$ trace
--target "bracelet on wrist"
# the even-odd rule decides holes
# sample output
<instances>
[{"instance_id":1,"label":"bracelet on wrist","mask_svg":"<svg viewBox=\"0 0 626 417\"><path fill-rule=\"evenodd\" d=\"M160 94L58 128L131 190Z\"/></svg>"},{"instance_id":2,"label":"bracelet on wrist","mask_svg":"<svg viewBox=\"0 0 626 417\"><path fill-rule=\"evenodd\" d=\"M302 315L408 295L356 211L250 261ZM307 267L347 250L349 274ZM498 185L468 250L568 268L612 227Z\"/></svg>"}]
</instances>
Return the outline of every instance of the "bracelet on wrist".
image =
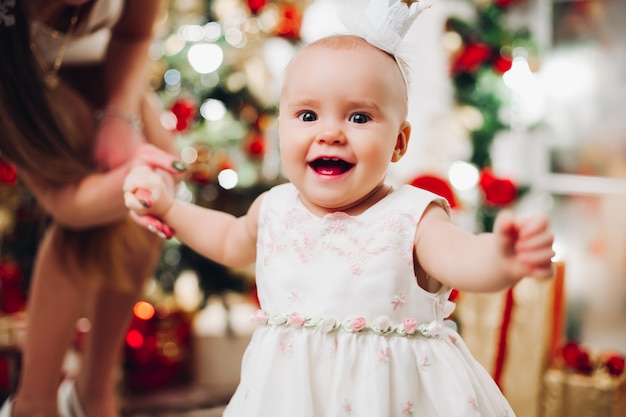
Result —
<instances>
[{"instance_id":1,"label":"bracelet on wrist","mask_svg":"<svg viewBox=\"0 0 626 417\"><path fill-rule=\"evenodd\" d=\"M143 129L143 123L139 117L125 112L115 107L109 106L102 108L95 111L94 116L97 123L100 124L104 118L109 117L113 117L122 120L128 124L134 131L140 133Z\"/></svg>"}]
</instances>

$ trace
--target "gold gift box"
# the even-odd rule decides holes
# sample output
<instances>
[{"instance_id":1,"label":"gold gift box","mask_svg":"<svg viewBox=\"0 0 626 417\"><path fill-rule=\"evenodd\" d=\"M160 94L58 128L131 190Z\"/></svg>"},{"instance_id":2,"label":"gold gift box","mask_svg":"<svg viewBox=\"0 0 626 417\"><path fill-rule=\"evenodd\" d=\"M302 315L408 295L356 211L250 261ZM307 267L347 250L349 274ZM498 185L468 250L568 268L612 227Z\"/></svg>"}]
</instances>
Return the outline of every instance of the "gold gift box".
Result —
<instances>
[{"instance_id":1,"label":"gold gift box","mask_svg":"<svg viewBox=\"0 0 626 417\"><path fill-rule=\"evenodd\" d=\"M542 417L626 417L626 372L617 377L613 376L602 370L598 370L590 375L577 374L567 370L555 369L549 369L544 376L543 412Z\"/></svg>"},{"instance_id":2,"label":"gold gift box","mask_svg":"<svg viewBox=\"0 0 626 417\"><path fill-rule=\"evenodd\" d=\"M457 310L460 322L460 333L475 358L483 365L496 381L518 417L540 417L543 378L563 342L564 291L565 265L560 262L555 264L556 272L554 279L546 281L527 279L520 281L512 290L512 303L507 326L503 329L505 318L507 291L492 293L462 293L457 304Z\"/></svg>"}]
</instances>

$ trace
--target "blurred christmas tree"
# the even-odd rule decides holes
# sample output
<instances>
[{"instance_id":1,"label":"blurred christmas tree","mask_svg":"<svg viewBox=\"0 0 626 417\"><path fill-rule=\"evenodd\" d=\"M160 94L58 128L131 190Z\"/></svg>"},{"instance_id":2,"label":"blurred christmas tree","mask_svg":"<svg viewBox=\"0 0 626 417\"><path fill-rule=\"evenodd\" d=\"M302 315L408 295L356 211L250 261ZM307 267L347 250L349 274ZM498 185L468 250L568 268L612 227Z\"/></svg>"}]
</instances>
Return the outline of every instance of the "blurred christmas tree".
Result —
<instances>
[{"instance_id":1,"label":"blurred christmas tree","mask_svg":"<svg viewBox=\"0 0 626 417\"><path fill-rule=\"evenodd\" d=\"M15 168L0 158L0 315L17 313L24 310L26 306L26 295L32 268L32 264L45 217L42 212L38 209L34 199L19 182Z\"/></svg>"},{"instance_id":2,"label":"blurred christmas tree","mask_svg":"<svg viewBox=\"0 0 626 417\"><path fill-rule=\"evenodd\" d=\"M237 215L243 215L254 198L272 186L285 180L280 173L278 146L275 128L280 80L283 69L301 44L300 34L305 10L310 1L223 0L197 1L172 0L165 12L164 24L153 49L155 60L152 83L166 110L162 122L176 133L182 158L189 168L189 176L178 196L206 207L216 208ZM226 290L245 291L252 283L243 276L203 258L174 239L168 242L156 277L165 290L170 290L182 270L192 270L197 274L205 297Z\"/></svg>"},{"instance_id":3,"label":"blurred christmas tree","mask_svg":"<svg viewBox=\"0 0 626 417\"><path fill-rule=\"evenodd\" d=\"M479 185L481 192L481 202L477 210L479 229L491 231L497 211L511 205L527 191L528 187L515 184L510 178L498 178L492 170L492 145L499 132L512 129L519 129L519 120L515 120L515 113L512 109L511 91L516 89L514 78L521 73L530 76L531 68L538 65L538 47L525 23L527 19L518 19L517 25L514 18L524 14L523 6L529 6L528 0L493 0L479 1L469 0L474 13L469 17L450 16L446 22L445 43L450 54L450 74L459 118L468 130L472 146L472 153L468 161L480 171Z\"/></svg>"}]
</instances>

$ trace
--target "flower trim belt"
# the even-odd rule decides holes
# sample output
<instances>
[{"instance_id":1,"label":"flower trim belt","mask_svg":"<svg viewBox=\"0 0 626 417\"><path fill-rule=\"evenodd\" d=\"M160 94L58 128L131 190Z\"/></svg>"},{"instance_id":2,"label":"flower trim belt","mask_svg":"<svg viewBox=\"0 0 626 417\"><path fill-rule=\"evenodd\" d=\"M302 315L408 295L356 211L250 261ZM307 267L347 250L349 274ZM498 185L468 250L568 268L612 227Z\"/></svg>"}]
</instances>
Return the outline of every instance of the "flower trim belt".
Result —
<instances>
[{"instance_id":1,"label":"flower trim belt","mask_svg":"<svg viewBox=\"0 0 626 417\"><path fill-rule=\"evenodd\" d=\"M278 326L296 328L316 328L325 333L341 330L352 333L356 333L371 332L380 335L397 335L406 337L415 336L420 336L428 338L438 338L442 335L444 324L439 321L434 320L429 323L418 324L414 319L408 318L400 323L393 322L388 316L381 316L369 322L364 317L357 317L343 321L339 321L334 318L329 317L325 318L315 318L307 317L299 313L295 312L288 314L271 314L263 310L257 310L251 318L253 322L264 325Z\"/></svg>"}]
</instances>

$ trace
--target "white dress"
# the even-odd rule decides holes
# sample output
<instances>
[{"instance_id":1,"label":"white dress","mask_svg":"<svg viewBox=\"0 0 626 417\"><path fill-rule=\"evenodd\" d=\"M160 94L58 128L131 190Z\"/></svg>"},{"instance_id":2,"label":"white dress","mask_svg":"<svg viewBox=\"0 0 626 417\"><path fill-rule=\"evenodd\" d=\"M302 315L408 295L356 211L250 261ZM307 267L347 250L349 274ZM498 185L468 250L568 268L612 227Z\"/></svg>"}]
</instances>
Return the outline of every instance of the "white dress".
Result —
<instances>
[{"instance_id":1,"label":"white dress","mask_svg":"<svg viewBox=\"0 0 626 417\"><path fill-rule=\"evenodd\" d=\"M418 286L413 269L413 243L416 229L426 207L433 202L448 210L447 202L434 194L408 185L400 187L358 217L336 212L320 218L309 212L300 201L294 185L284 184L273 188L265 197L260 210L257 250L256 278L261 309L254 317L261 325L255 332L243 358L240 384L225 411L226 417L331 417L348 416L371 417L437 416L444 417L486 416L513 417L514 413L489 375L472 356L458 334L443 322L454 306L448 299L450 289L431 294Z\"/></svg>"}]
</instances>

